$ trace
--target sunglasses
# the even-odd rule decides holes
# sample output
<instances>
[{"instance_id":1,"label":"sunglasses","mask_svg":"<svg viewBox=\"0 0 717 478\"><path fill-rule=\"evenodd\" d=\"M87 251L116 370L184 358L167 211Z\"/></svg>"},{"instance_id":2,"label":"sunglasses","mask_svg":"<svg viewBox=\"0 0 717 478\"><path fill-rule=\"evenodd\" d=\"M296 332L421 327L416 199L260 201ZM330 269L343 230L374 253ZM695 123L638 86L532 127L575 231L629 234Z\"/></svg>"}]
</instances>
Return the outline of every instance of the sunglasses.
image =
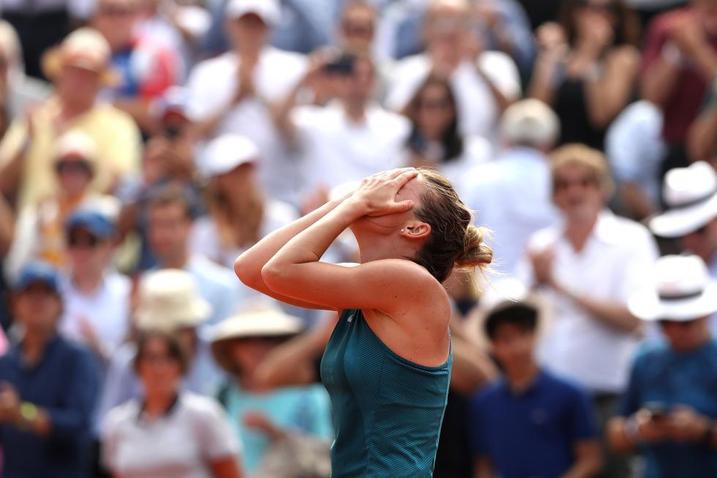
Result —
<instances>
[{"instance_id":1,"label":"sunglasses","mask_svg":"<svg viewBox=\"0 0 717 478\"><path fill-rule=\"evenodd\" d=\"M92 175L92 168L88 162L84 160L61 160L55 163L55 170L57 174L72 173L82 173L88 175Z\"/></svg>"},{"instance_id":2,"label":"sunglasses","mask_svg":"<svg viewBox=\"0 0 717 478\"><path fill-rule=\"evenodd\" d=\"M67 240L67 243L70 248L79 249L93 249L97 247L102 241L98 238L94 236L87 234L70 234Z\"/></svg>"}]
</instances>

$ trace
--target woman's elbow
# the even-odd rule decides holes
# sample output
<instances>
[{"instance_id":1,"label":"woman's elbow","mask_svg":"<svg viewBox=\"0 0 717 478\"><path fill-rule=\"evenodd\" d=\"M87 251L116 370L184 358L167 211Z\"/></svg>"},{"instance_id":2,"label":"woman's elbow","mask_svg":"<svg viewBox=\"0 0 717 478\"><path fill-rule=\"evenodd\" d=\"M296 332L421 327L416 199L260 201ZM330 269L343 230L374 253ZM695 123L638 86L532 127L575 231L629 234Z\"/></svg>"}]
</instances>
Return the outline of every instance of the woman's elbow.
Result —
<instances>
[{"instance_id":1,"label":"woman's elbow","mask_svg":"<svg viewBox=\"0 0 717 478\"><path fill-rule=\"evenodd\" d=\"M255 263L247 253L245 252L236 259L234 263L234 272L241 282L250 287L254 288L261 280L261 265Z\"/></svg>"},{"instance_id":2,"label":"woman's elbow","mask_svg":"<svg viewBox=\"0 0 717 478\"><path fill-rule=\"evenodd\" d=\"M271 260L262 267L260 273L261 279L267 288L275 292L280 292L285 288L284 286L288 280L287 273L287 268L283 266L279 263L273 260Z\"/></svg>"}]
</instances>

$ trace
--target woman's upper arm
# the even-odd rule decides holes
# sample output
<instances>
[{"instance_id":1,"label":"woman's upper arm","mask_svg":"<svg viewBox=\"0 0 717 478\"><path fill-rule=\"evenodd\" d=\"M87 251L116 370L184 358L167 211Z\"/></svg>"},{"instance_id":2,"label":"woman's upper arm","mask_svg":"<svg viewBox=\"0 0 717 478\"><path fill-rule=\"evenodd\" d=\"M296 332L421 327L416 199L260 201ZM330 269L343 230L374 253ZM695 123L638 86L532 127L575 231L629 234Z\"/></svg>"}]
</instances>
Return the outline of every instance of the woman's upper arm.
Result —
<instances>
[{"instance_id":1,"label":"woman's upper arm","mask_svg":"<svg viewBox=\"0 0 717 478\"><path fill-rule=\"evenodd\" d=\"M239 466L237 458L232 455L218 458L210 462L211 471L214 478L241 478L244 476Z\"/></svg>"}]
</instances>

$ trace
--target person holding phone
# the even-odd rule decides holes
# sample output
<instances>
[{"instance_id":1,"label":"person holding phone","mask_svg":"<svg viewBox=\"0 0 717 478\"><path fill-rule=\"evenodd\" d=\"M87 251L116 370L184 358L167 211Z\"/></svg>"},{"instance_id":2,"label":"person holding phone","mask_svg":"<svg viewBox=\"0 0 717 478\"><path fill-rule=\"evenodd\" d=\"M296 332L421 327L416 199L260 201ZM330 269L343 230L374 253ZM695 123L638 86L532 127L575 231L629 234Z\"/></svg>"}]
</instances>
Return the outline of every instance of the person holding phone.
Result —
<instances>
[{"instance_id":1,"label":"person holding phone","mask_svg":"<svg viewBox=\"0 0 717 478\"><path fill-rule=\"evenodd\" d=\"M655 265L654 286L631 297L628 304L631 311L641 319L657 323L666 340L649 343L634 361L627 390L624 395L620 414L611 420L608 427L608 437L615 450L625 452L640 451L646 458L645 477L696 477L717 476L717 353L717 342L711 335L708 323L708 317L717 311L717 281L710 279L707 268L699 256L663 256Z\"/></svg>"},{"instance_id":2,"label":"person holding phone","mask_svg":"<svg viewBox=\"0 0 717 478\"><path fill-rule=\"evenodd\" d=\"M442 284L455 267L487 267L493 254L483 241L483 231L471 224L471 214L445 178L430 170L404 169L388 171L366 178L352 194L329 203L261 240L236 260L235 271L243 283L277 299L300 306L340 311L340 318L327 345L321 364L321 377L331 397L336 438L332 447L332 476L336 478L362 476L432 476L441 423L446 405L452 359L448 326L452 307ZM359 243L361 263L351 268L319 261L323 254L339 234L350 228Z\"/></svg>"}]
</instances>

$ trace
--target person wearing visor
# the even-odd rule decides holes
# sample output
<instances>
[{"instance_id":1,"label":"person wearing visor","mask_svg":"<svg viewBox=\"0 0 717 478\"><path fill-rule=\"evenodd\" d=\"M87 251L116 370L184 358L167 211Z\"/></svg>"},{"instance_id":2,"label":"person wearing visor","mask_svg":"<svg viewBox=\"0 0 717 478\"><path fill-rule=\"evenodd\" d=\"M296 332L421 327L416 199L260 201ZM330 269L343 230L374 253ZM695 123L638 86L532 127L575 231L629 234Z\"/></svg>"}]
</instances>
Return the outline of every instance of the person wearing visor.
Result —
<instances>
[{"instance_id":1,"label":"person wearing visor","mask_svg":"<svg viewBox=\"0 0 717 478\"><path fill-rule=\"evenodd\" d=\"M82 346L69 342L57 332L64 302L60 292L60 276L55 268L44 262L31 262L22 269L13 289L13 315L20 338L0 360L0 445L4 449L3 478L43 477L64 478L89 478L92 414L99 391L99 376L94 357Z\"/></svg>"},{"instance_id":2,"label":"person wearing visor","mask_svg":"<svg viewBox=\"0 0 717 478\"><path fill-rule=\"evenodd\" d=\"M628 306L633 314L646 321L658 324L665 340L649 344L635 358L619 414L609 422L608 436L613 448L623 452L639 451L645 458L645 477L698 477L717 476L717 353L717 342L709 330L708 317L717 311L717 281L711 278L704 262L696 255L683 256L669 255L659 259L655 265L654 283L629 299Z\"/></svg>"}]
</instances>

